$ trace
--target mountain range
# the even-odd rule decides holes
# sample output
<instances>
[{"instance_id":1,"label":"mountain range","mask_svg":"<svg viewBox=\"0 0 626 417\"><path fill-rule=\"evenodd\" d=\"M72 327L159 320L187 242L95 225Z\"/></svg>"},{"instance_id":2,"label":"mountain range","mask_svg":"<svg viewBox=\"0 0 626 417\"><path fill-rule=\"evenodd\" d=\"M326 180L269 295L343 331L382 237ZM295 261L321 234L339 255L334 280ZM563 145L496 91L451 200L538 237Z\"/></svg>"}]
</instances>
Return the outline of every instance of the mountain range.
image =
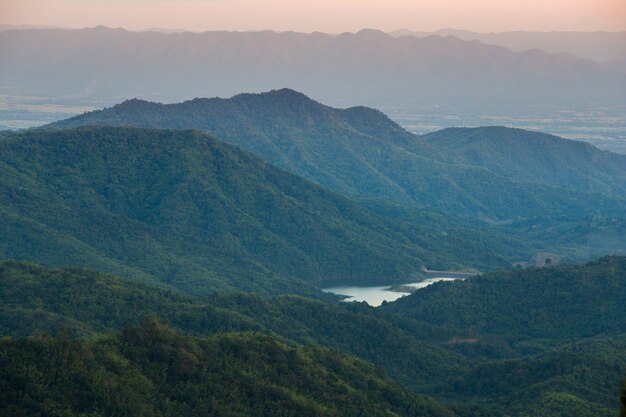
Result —
<instances>
[{"instance_id":1,"label":"mountain range","mask_svg":"<svg viewBox=\"0 0 626 417\"><path fill-rule=\"evenodd\" d=\"M133 99L109 108L84 114L46 126L50 129L95 125L106 125L169 128L191 128L203 130L255 154L269 163L350 197L362 200L366 206L387 214L394 213L410 222L421 221L424 212L434 211L445 216L486 225L519 225L526 235L528 229L543 230L548 240L556 239L567 247L584 246L608 225L623 221L626 184L626 157L597 149L590 145L536 132L499 127L444 130L420 137L407 132L379 111L363 107L337 109L323 105L293 90L282 89L260 94L241 94L229 99L197 99L181 103L165 105ZM600 251L624 248L624 240L612 234ZM571 227L552 232L555 223ZM390 202L400 206L398 210L389 208ZM510 226L506 233L516 233Z\"/></svg>"},{"instance_id":2,"label":"mountain range","mask_svg":"<svg viewBox=\"0 0 626 417\"><path fill-rule=\"evenodd\" d=\"M513 110L524 104L560 105L570 108L591 102L624 104L624 75L612 66L570 56L556 55L536 50L520 52L455 37L434 35L423 38L412 36L395 37L376 30L330 35L321 33L231 32L177 33L139 32L98 27L77 30L50 29L10 30L0 32L0 84L11 87L7 93L16 95L54 96L58 102L116 103L130 96L161 101L176 101L195 96L228 96L244 91L262 91L288 86L332 105L359 103L380 108L398 107L409 108L419 103L450 104L466 109L492 108Z\"/></svg>"},{"instance_id":3,"label":"mountain range","mask_svg":"<svg viewBox=\"0 0 626 417\"><path fill-rule=\"evenodd\" d=\"M601 62L621 62L622 66L626 61L626 32L611 32L597 31L593 32L577 31L559 31L543 32L521 31L483 33L464 30L442 29L432 32L401 30L390 32L393 36L411 36L424 37L433 35L452 36L465 40L476 40L486 44L501 46L519 52L534 49L540 49L551 54L564 53L572 54L580 58L592 59ZM626 71L626 66L621 68Z\"/></svg>"},{"instance_id":4,"label":"mountain range","mask_svg":"<svg viewBox=\"0 0 626 417\"><path fill-rule=\"evenodd\" d=\"M71 129L29 131L0 139L1 209L3 214L1 256L10 259L28 259L54 265L82 265L158 282L192 293L206 293L216 290L253 291L270 294L283 293L316 294L312 285L342 281L399 281L418 276L423 266L444 268L467 266L490 268L509 265L513 257L529 250L524 242L485 232L469 233L460 228L450 235L428 224L409 223L372 211L326 189L271 166L250 154L198 131L144 129L125 127L84 127Z\"/></svg>"},{"instance_id":5,"label":"mountain range","mask_svg":"<svg viewBox=\"0 0 626 417\"><path fill-rule=\"evenodd\" d=\"M29 130L0 130L0 415L22 416L403 417L611 417L626 410L626 156L554 135L500 126L443 128L453 121L516 121L526 126L565 125L590 137L621 139L620 109L626 107L624 57L610 43L623 43L623 34L480 34L447 30L432 34L363 31L330 35L321 33L129 31L109 28L76 29L0 26L0 123ZM347 301L340 285L385 294L381 305ZM368 104L380 108L426 135L414 135ZM106 107L63 120L57 119L94 106ZM543 44L548 52L523 46Z\"/></svg>"},{"instance_id":6,"label":"mountain range","mask_svg":"<svg viewBox=\"0 0 626 417\"><path fill-rule=\"evenodd\" d=\"M423 267L497 269L540 249L554 249L568 257L585 245L580 239L594 232L613 245L594 249L600 252L622 251L624 222L624 157L584 144L536 132L498 127L447 129L420 137L407 132L378 111L363 107L336 110L292 90L283 89L261 94L242 94L229 99L200 99L169 105L133 100L36 129L0 133L0 234L0 257L34 261L59 268L14 261L0 263L0 387L0 411L31 416L53 407L68 415L123 412L158 416L193 412L269 415L380 415L608 417L618 410L617 392L626 362L624 316L624 257L610 256L585 264L486 272L462 281L438 283L375 309L363 303L343 303L318 288L333 283L400 283L421 277Z\"/></svg>"}]
</instances>

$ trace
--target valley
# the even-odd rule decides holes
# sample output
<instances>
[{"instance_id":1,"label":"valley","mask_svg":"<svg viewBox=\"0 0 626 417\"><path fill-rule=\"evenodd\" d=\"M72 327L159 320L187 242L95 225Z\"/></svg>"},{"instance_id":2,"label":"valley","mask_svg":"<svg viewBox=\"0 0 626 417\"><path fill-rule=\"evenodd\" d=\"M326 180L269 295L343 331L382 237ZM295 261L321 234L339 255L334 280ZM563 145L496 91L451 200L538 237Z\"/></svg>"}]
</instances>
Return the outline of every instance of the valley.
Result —
<instances>
[{"instance_id":1,"label":"valley","mask_svg":"<svg viewBox=\"0 0 626 417\"><path fill-rule=\"evenodd\" d=\"M380 389L395 391L393 402L361 400L363 407L418 407L425 415L466 416L526 416L528 411L567 417L574 410L587 410L583 416L606 417L615 414L618 404L616 395L626 362L624 273L626 258L608 257L589 264L486 274L461 281L435 283L395 302L372 308L362 303L338 303L291 296L269 298L251 294L215 294L209 297L195 297L85 269L71 268L54 269L26 263L7 262L0 264L0 328L5 337L0 345L0 356L6 365L0 373L0 382L9 384L18 376L32 397L20 407L44 407L46 395L37 390L29 358L44 350L53 360L47 365L59 373L47 383L56 392L81 380L88 399L102 392L101 379L84 376L85 365L118 380L120 398L133 391L128 384L139 377L140 397L158 392L176 403L184 398L170 392L153 370L157 368L189 387L215 382L204 373L203 358L234 363L246 352L246 367L254 367L257 380L248 389L269 383L274 387L283 385L266 363L280 363L281 375L299 374L298 381L321 366L334 373L333 381L349 380L359 394L364 387L357 381L371 381ZM69 396L55 395L55 405L73 413L77 406ZM219 374L236 386L245 382L240 373ZM290 394L282 396L284 408L304 405ZM387 372L396 382L387 379L381 372L343 353L368 361ZM0 391L0 406L5 407L13 391ZM195 411L218 406L189 401ZM308 389L298 384L291 387L305 397ZM323 398L334 398L342 392L332 388ZM128 365L120 368L110 361L116 357ZM99 402L86 402L81 407L99 407ZM216 347L201 355L202 347L212 345ZM417 411L402 411L400 415L416 415ZM57 371L60 362L66 364L64 372ZM410 392L399 387L397 381L410 388ZM261 406L256 399L247 406ZM69 343L68 334L79 339ZM155 321L155 316L170 324ZM90 338L105 333L108 337ZM58 336L41 336L42 332Z\"/></svg>"},{"instance_id":2,"label":"valley","mask_svg":"<svg viewBox=\"0 0 626 417\"><path fill-rule=\"evenodd\" d=\"M373 307L378 307L384 302L392 302L402 297L412 293L419 289L440 281L452 281L456 278L437 277L435 278L428 278L418 282L400 283L401 284L393 283L382 286L341 286L329 288L323 288L322 291L327 292L346 297L341 301L350 302L354 301L359 302L364 302Z\"/></svg>"},{"instance_id":3,"label":"valley","mask_svg":"<svg viewBox=\"0 0 626 417\"><path fill-rule=\"evenodd\" d=\"M34 417L626 417L626 107L623 33L602 16L619 16L617 6L603 15L591 12L607 5L589 4L581 16L576 4L555 13L557 3L492 5L452 1L383 3L340 0L331 3L246 2L94 1L86 2L0 1L0 416ZM411 30L426 18L425 28L443 22L474 22L474 30ZM568 25L602 28L596 32L566 30ZM516 31L515 20L534 30Z\"/></svg>"}]
</instances>

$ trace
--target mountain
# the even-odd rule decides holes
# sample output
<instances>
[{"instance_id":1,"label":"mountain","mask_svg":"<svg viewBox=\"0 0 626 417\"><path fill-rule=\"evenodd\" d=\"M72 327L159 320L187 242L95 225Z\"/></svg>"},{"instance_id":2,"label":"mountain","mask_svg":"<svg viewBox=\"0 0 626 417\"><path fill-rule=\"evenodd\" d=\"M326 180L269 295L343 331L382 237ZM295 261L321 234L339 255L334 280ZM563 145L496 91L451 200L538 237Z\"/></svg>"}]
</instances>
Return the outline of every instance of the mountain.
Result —
<instances>
[{"instance_id":1,"label":"mountain","mask_svg":"<svg viewBox=\"0 0 626 417\"><path fill-rule=\"evenodd\" d=\"M379 215L325 189L270 166L253 156L203 133L191 131L106 127L48 131L29 131L0 140L1 197L0 206L5 220L0 225L4 238L0 247L0 256L5 259L27 259L54 265L81 265L158 282L192 293L226 290L313 294L307 282L314 285L347 280L388 282L406 280L419 274L422 265L448 265L504 266L509 263L482 242L442 235L438 231Z\"/></svg>"},{"instance_id":2,"label":"mountain","mask_svg":"<svg viewBox=\"0 0 626 417\"><path fill-rule=\"evenodd\" d=\"M483 319L480 315L466 313L467 321L478 324L468 331L453 320L442 327L428 323L433 317L426 313L424 321L403 317L401 312L388 312L397 302L378 308L346 303L337 304L287 295L269 299L254 295L213 295L209 297L193 297L87 270L74 268L52 269L26 263L6 262L0 265L0 335L4 336L4 360L18 368L9 377L23 376L20 366L34 366L27 357L17 356L16 349L47 349L40 342L68 344L68 335L75 335L84 341L68 345L89 348L107 333L115 332L141 321L143 316L153 317L131 332L165 331L153 318L165 319L178 331L196 337L213 335L211 340L237 340L236 345L247 347L237 355L256 350L231 332L259 332L288 344L314 345L357 356L381 367L397 380L419 393L435 397L461 416L524 416L531 415L607 417L615 414L617 407L617 389L626 361L626 336L618 332L597 333L607 328L623 329L623 316L604 313L602 325L594 318L610 301L599 305L595 299L607 298L604 293L580 298L578 305L585 307L592 320L578 332L549 329L550 339L521 330L524 340L511 343L496 335L475 331ZM563 299L557 302L517 303L517 316L529 314L551 320L566 319L557 313L580 290L554 278L535 281L536 269L505 274L499 291L492 291L473 305L479 311L492 305L510 303L508 292L517 293L517 283L508 276L529 280L537 287L536 292L555 293ZM605 281L596 278L608 273L623 278L623 258L609 258L583 266L562 268L566 272L574 270L589 279L588 288L593 291ZM509 311L497 308L488 319L497 323L508 320ZM26 335L36 335L42 332L57 334L61 339L46 338L22 339ZM430 306L434 316L446 300L442 298ZM263 381L252 380L251 390ZM491 330L509 337L495 326ZM451 305L456 305L455 297L450 297ZM275 357L264 360L272 365ZM570 329L583 322L573 322Z\"/></svg>"},{"instance_id":3,"label":"mountain","mask_svg":"<svg viewBox=\"0 0 626 417\"><path fill-rule=\"evenodd\" d=\"M267 336L251 333L228 333L202 338L184 337L154 319L143 321L138 327L126 327L122 333L89 341L72 341L65 338L40 337L17 339L1 339L0 354L3 365L0 371L0 414L42 416L53 412L67 416L100 415L165 416L177 415L264 416L455 416L433 400L417 396L391 380L381 371L366 363L330 350L287 345Z\"/></svg>"},{"instance_id":4,"label":"mountain","mask_svg":"<svg viewBox=\"0 0 626 417\"><path fill-rule=\"evenodd\" d=\"M60 128L88 125L130 125L142 127L193 128L208 131L227 141L253 153L274 165L347 195L388 201L447 213L458 217L491 223L541 217L555 218L566 213L574 218L583 218L587 215L620 217L626 204L620 187L616 191L604 186L601 191L614 191L612 195L600 194L594 189L568 189L581 175L566 183L554 181L548 185L530 181L520 173L511 179L506 168L498 172L476 164L448 148L438 149L437 143L408 133L380 112L362 107L337 109L325 106L293 90L283 89L261 94L241 94L229 99L197 99L175 104L160 104L137 100L130 100L110 108L81 115L46 126L46 128ZM616 167L599 176L598 169L592 170L593 184L600 184L608 178L614 183L623 184L622 169ZM560 158L561 149L571 149L570 142L545 135L533 142L550 141L554 158ZM542 155L544 144L524 150L529 155ZM582 150L585 155L575 157L583 164L589 149L576 147L575 151ZM620 165L620 157L606 156L613 166ZM567 166L568 150L556 167ZM502 129L498 133L510 135L517 131ZM443 135L456 131L443 131Z\"/></svg>"},{"instance_id":5,"label":"mountain","mask_svg":"<svg viewBox=\"0 0 626 417\"><path fill-rule=\"evenodd\" d=\"M499 127L483 127L479 128L448 128L421 137L433 146L461 155L465 163L486 168L493 172L519 182L527 182L587 192L595 192L607 195L622 196L626 195L626 156L605 151L583 142L568 140L552 135L524 130Z\"/></svg>"},{"instance_id":6,"label":"mountain","mask_svg":"<svg viewBox=\"0 0 626 417\"><path fill-rule=\"evenodd\" d=\"M375 107L413 109L424 103L456 106L460 111L485 109L514 110L526 104L542 104L576 108L591 103L623 103L624 74L596 62L534 50L515 53L502 47L464 40L452 36L404 37L397 38L376 30L331 35L319 33L231 32L177 33L139 32L98 27L87 29L66 30L58 29L8 30L0 33L0 85L11 86L11 95L55 97L64 102L115 103L131 96L160 101L177 101L196 96L229 96L244 91L263 91L288 86L335 105L359 103Z\"/></svg>"},{"instance_id":7,"label":"mountain","mask_svg":"<svg viewBox=\"0 0 626 417\"><path fill-rule=\"evenodd\" d=\"M84 269L74 268L53 269L31 264L11 262L0 263L0 302L0 336L22 337L46 333L56 335L64 331L81 338L89 338L105 333L115 332L139 322L145 317L157 317L187 335L202 336L224 332L258 332L305 345L314 344L340 350L382 367L395 378L412 387L424 389L436 383L441 383L461 366L467 367L467 360L440 343L456 335L431 327L412 323L410 332L376 316L371 308L343 303L337 304L294 296L267 298L251 294L213 294L208 297L193 297L150 285ZM401 363L397 361L398 356L407 356Z\"/></svg>"},{"instance_id":8,"label":"mountain","mask_svg":"<svg viewBox=\"0 0 626 417\"><path fill-rule=\"evenodd\" d=\"M623 307L626 303L626 257L607 257L582 265L560 265L547 268L532 268L486 274L461 281L435 284L383 307L388 313L415 318L432 325L444 325L475 332L479 338L481 334L497 335L521 344L530 339L551 340L577 340L581 338L626 332L626 312Z\"/></svg>"},{"instance_id":9,"label":"mountain","mask_svg":"<svg viewBox=\"0 0 626 417\"><path fill-rule=\"evenodd\" d=\"M601 62L626 59L626 32L606 32L602 31L590 32L563 31L539 32L521 31L486 33L482 33L463 30L443 29L432 32L423 32L404 30L390 32L394 36L415 36L422 37L434 35L445 36L453 36L467 41L476 40L486 44L505 47L513 51L518 52L534 49L540 49L551 54L565 53L574 55L581 58L591 59Z\"/></svg>"},{"instance_id":10,"label":"mountain","mask_svg":"<svg viewBox=\"0 0 626 417\"><path fill-rule=\"evenodd\" d=\"M389 315L389 320L412 318L433 326L443 326L471 333L471 339L455 338L452 342L471 352L487 338L494 336L508 341L510 347L523 355L474 365L469 372L462 371L442 389L449 394L441 394L461 401L477 401L504 405L502 410L515 415L559 415L606 416L614 415L617 408L616 388L626 366L625 312L623 307L626 302L626 257L608 257L583 265L565 265L488 274L461 281L434 284L400 300L382 305L381 313Z\"/></svg>"}]
</instances>

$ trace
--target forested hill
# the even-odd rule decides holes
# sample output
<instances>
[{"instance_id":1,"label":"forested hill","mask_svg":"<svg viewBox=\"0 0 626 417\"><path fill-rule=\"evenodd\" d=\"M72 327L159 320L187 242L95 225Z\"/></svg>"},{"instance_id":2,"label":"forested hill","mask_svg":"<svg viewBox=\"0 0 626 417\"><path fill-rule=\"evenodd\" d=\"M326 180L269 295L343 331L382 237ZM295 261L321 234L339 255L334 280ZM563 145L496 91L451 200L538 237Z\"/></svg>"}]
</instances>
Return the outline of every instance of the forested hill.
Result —
<instances>
[{"instance_id":1,"label":"forested hill","mask_svg":"<svg viewBox=\"0 0 626 417\"><path fill-rule=\"evenodd\" d=\"M363 107L341 110L325 106L293 90L283 89L260 94L241 94L228 99L215 98L211 99L200 98L179 103L165 105L133 99L103 110L91 112L45 126L45 128L62 128L92 125L133 126L155 128L191 128L211 132L221 139L252 152L272 164L341 192L360 193L371 196L410 201L411 197L402 187L395 184L396 180L385 173L380 165L383 151L390 154L388 158L408 152L429 158L446 159L445 153L420 141L378 111Z\"/></svg>"},{"instance_id":2,"label":"forested hill","mask_svg":"<svg viewBox=\"0 0 626 417\"><path fill-rule=\"evenodd\" d=\"M408 332L376 316L372 308L344 303L331 303L295 296L267 298L250 294L215 294L208 297L187 296L142 283L133 282L90 270L74 268L48 268L33 264L9 261L0 264L0 336L26 336L46 333L54 335L63 330L79 338L118 331L126 326L136 324L145 317L157 317L168 322L179 331L188 335L201 336L222 332L256 331L303 344L313 343L340 350L383 367L397 379L412 387L423 387L443 382L447 376L453 375L461 364L468 362L457 354L437 345L453 335L441 332L431 326L415 326ZM401 355L406 357L401 363L396 360ZM428 340L436 342L432 345L426 344Z\"/></svg>"},{"instance_id":3,"label":"forested hill","mask_svg":"<svg viewBox=\"0 0 626 417\"><path fill-rule=\"evenodd\" d=\"M137 363L109 342L102 344L102 334L121 331L124 327L138 323L146 316L167 321L178 331L198 337L217 335L209 340L230 341L256 354L257 341L268 342L276 355L263 359L266 364L293 370L290 363L284 363L275 347L285 345L266 338L249 338L228 333L256 331L288 343L312 344L341 351L371 362L387 371L391 376L417 392L434 397L452 407L460 417L490 416L611 417L617 413L619 384L626 364L626 335L617 331L571 342L575 333L554 332L549 339L528 334L522 341L507 342L503 337L456 328L451 325L438 326L357 304L338 304L291 296L272 298L240 294L193 297L87 270L74 268L52 269L26 263L6 262L0 265L0 336L5 336L1 355L6 381L21 380L22 392L0 390L0 395L10 392L13 405L28 393L30 400L20 400L18 408L31 411L43 401L59 401L71 408L71 399L88 392L102 393L99 380L80 373L83 366L98 375L105 370L95 363L112 364L103 357L127 359L127 368L106 368L122 387L134 378L124 370L136 370L153 382L153 373L144 373L143 362ZM203 339L174 337L172 332L151 319L131 330L131 334L151 334L153 342L163 333L178 348L186 343L202 343ZM175 351L157 343L142 346L145 359L164 370L172 369L166 353ZM53 370L58 360L64 359L64 372L45 382L49 389L40 392L38 382L31 379L38 367L49 363ZM269 382L281 384L279 377L254 368L254 375L265 377L249 379L248 389L255 390ZM167 383L151 383L155 389L162 388L171 394L182 375L176 371ZM216 365L213 371L220 375L231 375L227 364L240 362L221 362L221 355L211 356ZM604 326L619 329L623 322L622 315L604 315ZM520 303L519 310L551 317L550 311ZM502 303L509 302L503 291L489 295ZM21 336L58 333L59 339L41 336L29 340ZM35 361L34 349L54 361ZM507 313L497 310L489 319L497 322ZM124 332L122 349L136 342L125 338L128 332ZM314 362L299 368L304 373L318 365ZM504 288L516 288L505 278L501 283ZM536 284L549 292L548 281ZM83 339L80 343L68 341L68 336ZM183 356L199 366L193 359L194 352ZM325 390L312 382L311 390ZM598 306L586 309L591 317ZM467 317L480 323L481 315ZM78 390L74 377L84 382ZM104 399L97 404L113 406ZM598 268L591 264L580 269ZM580 303L589 303L589 299L581 298ZM534 270L526 272L532 278Z\"/></svg>"},{"instance_id":4,"label":"forested hill","mask_svg":"<svg viewBox=\"0 0 626 417\"><path fill-rule=\"evenodd\" d=\"M501 127L482 127L478 128L449 128L422 136L431 145L460 155L465 163L484 167L494 172L518 181L534 183L617 196L626 196L626 156L601 150L587 143L565 139L544 133Z\"/></svg>"},{"instance_id":5,"label":"forested hill","mask_svg":"<svg viewBox=\"0 0 626 417\"><path fill-rule=\"evenodd\" d=\"M414 318L433 325L444 325L475 332L479 338L481 334L498 335L512 341L521 342L531 339L575 340L585 337L626 333L626 257L606 257L584 265L563 265L546 268L535 268L492 273L470 278L464 281L437 283L381 308L388 313Z\"/></svg>"},{"instance_id":6,"label":"forested hill","mask_svg":"<svg viewBox=\"0 0 626 417\"><path fill-rule=\"evenodd\" d=\"M43 416L51 413L67 416L104 415L122 415L152 417L182 415L257 416L406 416L451 417L455 415L432 400L420 397L392 381L381 371L366 363L333 351L311 347L306 348L287 345L267 336L251 333L227 333L203 338L183 337L156 320L144 320L138 327L128 327L119 335L89 341L73 341L66 338L36 337L16 340L4 339L0 340L0 388L0 414L16 416Z\"/></svg>"},{"instance_id":7,"label":"forested hill","mask_svg":"<svg viewBox=\"0 0 626 417\"><path fill-rule=\"evenodd\" d=\"M191 293L205 293L215 290L255 291L268 294L287 293L315 294L303 281L316 284L338 280L406 280L418 273L422 265L490 267L509 264L499 253L514 252L500 241L497 249L471 237L445 236L425 225L409 225L380 216L316 185L274 168L251 155L200 132L107 127L49 131L29 131L0 141L0 208L2 212L0 258L32 260L53 265L79 265L160 282Z\"/></svg>"},{"instance_id":8,"label":"forested hill","mask_svg":"<svg viewBox=\"0 0 626 417\"><path fill-rule=\"evenodd\" d=\"M378 111L361 107L342 110L324 106L293 90L283 89L260 94L241 94L229 99L195 99L181 103L165 105L138 100L130 100L110 108L81 115L49 125L45 128L58 128L88 125L108 125L171 128L195 128L213 133L218 137L253 153L272 164L344 194L380 199L439 210L464 218L499 221L537 216L554 217L566 214L579 218L591 212L598 216L620 212L625 206L623 196L618 197L567 189L566 184L560 184L556 187L538 183L521 182L478 165L467 163L463 157L447 149L439 149L427 140L411 135Z\"/></svg>"}]
</instances>

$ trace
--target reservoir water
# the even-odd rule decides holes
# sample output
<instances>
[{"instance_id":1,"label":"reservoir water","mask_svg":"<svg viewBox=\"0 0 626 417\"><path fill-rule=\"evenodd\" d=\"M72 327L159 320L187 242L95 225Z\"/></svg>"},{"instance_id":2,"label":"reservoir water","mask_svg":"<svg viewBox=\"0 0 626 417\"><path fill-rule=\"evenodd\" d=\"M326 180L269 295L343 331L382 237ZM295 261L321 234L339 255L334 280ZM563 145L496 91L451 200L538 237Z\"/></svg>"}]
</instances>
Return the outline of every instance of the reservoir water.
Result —
<instances>
[{"instance_id":1,"label":"reservoir water","mask_svg":"<svg viewBox=\"0 0 626 417\"><path fill-rule=\"evenodd\" d=\"M398 284L393 285L379 286L341 286L322 289L324 291L348 297L342 301L356 301L360 302L365 301L371 306L376 307L381 305L383 301L391 302L410 293L404 292L390 291L391 288ZM405 287L412 287L418 289L426 287L436 282L443 281L453 281L460 278L433 277L419 282L400 284Z\"/></svg>"}]
</instances>

